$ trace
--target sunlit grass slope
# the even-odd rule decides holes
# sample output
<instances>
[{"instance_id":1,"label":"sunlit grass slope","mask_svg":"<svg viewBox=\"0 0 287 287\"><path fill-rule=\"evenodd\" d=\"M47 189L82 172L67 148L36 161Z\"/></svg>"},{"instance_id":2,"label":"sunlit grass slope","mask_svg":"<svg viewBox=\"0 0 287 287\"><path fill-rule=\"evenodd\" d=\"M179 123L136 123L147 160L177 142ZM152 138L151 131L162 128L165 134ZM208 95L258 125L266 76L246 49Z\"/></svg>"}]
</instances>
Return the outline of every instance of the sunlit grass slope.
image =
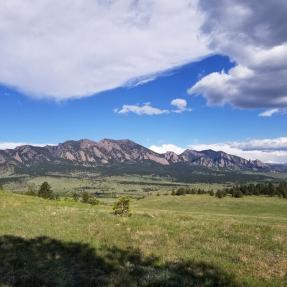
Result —
<instances>
[{"instance_id":1,"label":"sunlit grass slope","mask_svg":"<svg viewBox=\"0 0 287 287\"><path fill-rule=\"evenodd\" d=\"M2 192L0 198L0 286L23 286L16 283L20 280L42 281L45 286L116 286L285 286L287 267L287 199L260 197L228 198L219 199L205 195L169 196L150 196L140 200L131 200L132 216L127 218L115 217L112 213L112 200L93 206L69 200L51 201L33 197Z\"/></svg>"}]
</instances>

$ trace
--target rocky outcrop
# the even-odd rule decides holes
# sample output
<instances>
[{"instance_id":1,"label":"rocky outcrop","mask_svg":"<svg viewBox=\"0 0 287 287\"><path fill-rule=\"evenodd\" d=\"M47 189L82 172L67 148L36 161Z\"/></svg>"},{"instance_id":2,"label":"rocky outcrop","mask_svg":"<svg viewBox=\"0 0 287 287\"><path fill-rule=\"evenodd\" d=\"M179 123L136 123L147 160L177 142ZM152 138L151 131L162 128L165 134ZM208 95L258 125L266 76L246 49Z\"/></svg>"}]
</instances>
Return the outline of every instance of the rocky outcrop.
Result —
<instances>
[{"instance_id":1,"label":"rocky outcrop","mask_svg":"<svg viewBox=\"0 0 287 287\"><path fill-rule=\"evenodd\" d=\"M219 151L219 152L211 150L198 151L187 149L182 154L178 155L173 152L168 152L164 154L159 154L132 141L128 140L118 140L104 139L98 142L85 139L77 141L67 141L55 146L51 146L39 147L27 145L18 147L14 149L4 150L0 151L0 166L15 166L19 165L26 166L30 166L34 164L49 162L68 162L79 165L88 166L93 166L117 163L139 163L145 161L150 161L162 165L170 165L179 163L210 168L237 169L263 169L269 166L257 160L253 161L248 160Z\"/></svg>"}]
</instances>

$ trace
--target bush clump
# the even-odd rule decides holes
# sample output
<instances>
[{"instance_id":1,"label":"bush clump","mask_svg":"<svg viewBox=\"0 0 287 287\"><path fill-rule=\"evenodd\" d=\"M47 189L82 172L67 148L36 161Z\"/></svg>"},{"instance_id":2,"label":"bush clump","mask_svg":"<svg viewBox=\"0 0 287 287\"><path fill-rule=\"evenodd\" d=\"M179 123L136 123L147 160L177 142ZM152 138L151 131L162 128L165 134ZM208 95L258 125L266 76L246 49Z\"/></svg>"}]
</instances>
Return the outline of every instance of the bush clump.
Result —
<instances>
[{"instance_id":1,"label":"bush clump","mask_svg":"<svg viewBox=\"0 0 287 287\"><path fill-rule=\"evenodd\" d=\"M98 205L99 204L99 200L98 200L93 196L91 197L90 197L87 203L91 205Z\"/></svg>"},{"instance_id":2,"label":"bush clump","mask_svg":"<svg viewBox=\"0 0 287 287\"><path fill-rule=\"evenodd\" d=\"M75 201L79 201L80 197L80 195L76 192L75 191L72 195L73 200Z\"/></svg>"},{"instance_id":3,"label":"bush clump","mask_svg":"<svg viewBox=\"0 0 287 287\"><path fill-rule=\"evenodd\" d=\"M40 187L38 191L38 196L43 198L46 199L57 199L57 197L55 193L53 191L51 187L48 182L43 182Z\"/></svg>"},{"instance_id":4,"label":"bush clump","mask_svg":"<svg viewBox=\"0 0 287 287\"><path fill-rule=\"evenodd\" d=\"M85 191L85 192L82 193L81 198L82 203L91 204L91 205L95 205L99 204L99 200L96 199L95 196L94 196L89 193Z\"/></svg>"},{"instance_id":5,"label":"bush clump","mask_svg":"<svg viewBox=\"0 0 287 287\"><path fill-rule=\"evenodd\" d=\"M130 209L130 199L127 197L121 197L114 203L113 210L115 215L120 216L131 216Z\"/></svg>"},{"instance_id":6,"label":"bush clump","mask_svg":"<svg viewBox=\"0 0 287 287\"><path fill-rule=\"evenodd\" d=\"M226 195L225 191L221 190L217 190L215 194L216 197L218 198L222 198L226 196Z\"/></svg>"},{"instance_id":7,"label":"bush clump","mask_svg":"<svg viewBox=\"0 0 287 287\"><path fill-rule=\"evenodd\" d=\"M88 202L90 198L90 194L88 192L84 191L81 195L81 201L84 203L88 203Z\"/></svg>"},{"instance_id":8,"label":"bush clump","mask_svg":"<svg viewBox=\"0 0 287 287\"><path fill-rule=\"evenodd\" d=\"M232 197L239 198L243 197L243 193L239 190L234 190L232 194Z\"/></svg>"},{"instance_id":9,"label":"bush clump","mask_svg":"<svg viewBox=\"0 0 287 287\"><path fill-rule=\"evenodd\" d=\"M213 190L211 190L208 192L210 196L214 196L215 195Z\"/></svg>"}]
</instances>

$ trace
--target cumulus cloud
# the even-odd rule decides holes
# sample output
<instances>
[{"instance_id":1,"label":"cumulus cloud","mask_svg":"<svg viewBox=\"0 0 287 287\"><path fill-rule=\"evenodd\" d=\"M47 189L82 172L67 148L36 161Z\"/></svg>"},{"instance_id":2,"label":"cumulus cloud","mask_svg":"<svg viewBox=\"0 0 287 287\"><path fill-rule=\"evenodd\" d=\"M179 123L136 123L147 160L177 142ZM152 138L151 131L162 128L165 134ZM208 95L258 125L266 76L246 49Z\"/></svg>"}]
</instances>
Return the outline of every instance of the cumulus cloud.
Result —
<instances>
[{"instance_id":1,"label":"cumulus cloud","mask_svg":"<svg viewBox=\"0 0 287 287\"><path fill-rule=\"evenodd\" d=\"M88 96L103 91L126 85L134 85L155 79L158 74L213 53L227 55L235 63L235 67L228 71L222 71L206 75L188 90L191 95L199 94L206 98L209 105L223 105L228 103L237 107L277 109L287 106L287 2L280 0L265 1L257 0L183 0L179 1L167 0L111 0L107 1L97 0L78 1L74 0L31 0L27 1L17 0L5 0L0 6L0 83L20 90L35 97L49 97L59 100Z\"/></svg>"},{"instance_id":2,"label":"cumulus cloud","mask_svg":"<svg viewBox=\"0 0 287 287\"><path fill-rule=\"evenodd\" d=\"M203 150L212 149L216 151L223 151L230 154L239 156L247 159L254 160L258 159L264 162L269 163L287 163L287 137L279 137L281 138L269 139L256 139L247 141L239 142L214 143L212 144L197 144L191 145L185 148L181 147L171 144L164 144L159 146L153 145L149 148L159 153L163 153L167 151L173 151L178 154L182 153L186 148L193 149L199 151Z\"/></svg>"},{"instance_id":3,"label":"cumulus cloud","mask_svg":"<svg viewBox=\"0 0 287 287\"><path fill-rule=\"evenodd\" d=\"M186 108L187 104L186 100L182 99L177 98L179 99L174 99L171 101L171 105L175 106L176 107L180 110L184 110Z\"/></svg>"},{"instance_id":4,"label":"cumulus cloud","mask_svg":"<svg viewBox=\"0 0 287 287\"><path fill-rule=\"evenodd\" d=\"M120 114L126 114L133 113L139 115L148 115L150 116L155 115L159 115L169 113L169 111L167 110L161 109L151 106L151 104L150 103L146 103L142 105L123 105L121 109L115 109L114 112Z\"/></svg>"},{"instance_id":5,"label":"cumulus cloud","mask_svg":"<svg viewBox=\"0 0 287 287\"><path fill-rule=\"evenodd\" d=\"M3 0L0 6L0 58L1 62L0 73L0 83L14 87L36 97L50 97L61 100L86 96L128 84L140 83L153 78L159 73L197 59L209 53L205 39L200 33L200 26L203 21L203 15L197 7L197 0L147 0L143 1L131 0L88 0L84 1L72 0L31 0L27 1L17 0Z\"/></svg>"},{"instance_id":6,"label":"cumulus cloud","mask_svg":"<svg viewBox=\"0 0 287 287\"><path fill-rule=\"evenodd\" d=\"M0 150L9 149L13 149L19 146L27 145L38 146L42 147L48 145L52 145L50 144L38 144L28 143L12 142L0 142Z\"/></svg>"},{"instance_id":7,"label":"cumulus cloud","mask_svg":"<svg viewBox=\"0 0 287 287\"><path fill-rule=\"evenodd\" d=\"M161 145L152 145L148 148L160 154L165 153L169 151L169 152L173 152L177 154L181 154L185 149L181 147L171 144L165 144Z\"/></svg>"},{"instance_id":8,"label":"cumulus cloud","mask_svg":"<svg viewBox=\"0 0 287 287\"><path fill-rule=\"evenodd\" d=\"M268 152L269 151L287 151L287 137L278 137L280 138L268 139L257 139L251 140L244 142L233 142L232 145L243 150L259 150Z\"/></svg>"},{"instance_id":9,"label":"cumulus cloud","mask_svg":"<svg viewBox=\"0 0 287 287\"><path fill-rule=\"evenodd\" d=\"M171 101L171 105L177 108L175 109L177 110L158 109L160 108L152 107L150 103L146 103L142 105L124 105L119 109L114 109L114 112L120 114L124 114L133 113L139 115L157 115L173 113L180 113L188 111L190 111L193 109L187 108L187 104L186 100L182 99L175 99Z\"/></svg>"},{"instance_id":10,"label":"cumulus cloud","mask_svg":"<svg viewBox=\"0 0 287 287\"><path fill-rule=\"evenodd\" d=\"M251 160L255 160L257 159L263 161L261 162L270 163L287 163L287 151L283 150L276 150L270 151L272 150L256 149L242 149L235 143L217 143L213 144L203 144L193 145L189 147L196 150L214 149L212 150L219 151L223 151L230 154L235 155Z\"/></svg>"},{"instance_id":11,"label":"cumulus cloud","mask_svg":"<svg viewBox=\"0 0 287 287\"><path fill-rule=\"evenodd\" d=\"M191 109L187 108L187 101L185 99L177 98L178 99L174 99L171 101L171 105L177 108L177 109L172 112L181 113L187 111L191 111Z\"/></svg>"},{"instance_id":12,"label":"cumulus cloud","mask_svg":"<svg viewBox=\"0 0 287 287\"><path fill-rule=\"evenodd\" d=\"M209 44L211 49L217 53L227 55L235 63L235 67L227 71L215 72L204 77L188 90L191 95L199 94L206 98L208 105L223 105L227 103L242 108L268 108L275 109L287 106L287 23L286 19L287 13L287 2L281 0L267 1L253 0L255 1L243 0L221 0L214 2L207 0L201 0L200 5L205 14L205 21L202 29L209 38Z\"/></svg>"}]
</instances>

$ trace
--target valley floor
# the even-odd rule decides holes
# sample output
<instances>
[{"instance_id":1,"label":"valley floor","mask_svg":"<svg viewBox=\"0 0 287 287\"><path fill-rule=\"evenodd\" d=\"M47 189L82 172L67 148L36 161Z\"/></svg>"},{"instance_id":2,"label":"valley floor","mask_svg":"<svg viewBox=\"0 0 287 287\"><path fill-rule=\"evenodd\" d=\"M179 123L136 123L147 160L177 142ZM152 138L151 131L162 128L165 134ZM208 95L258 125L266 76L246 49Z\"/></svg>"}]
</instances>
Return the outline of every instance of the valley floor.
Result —
<instances>
[{"instance_id":1,"label":"valley floor","mask_svg":"<svg viewBox=\"0 0 287 287\"><path fill-rule=\"evenodd\" d=\"M75 202L70 199L53 201L1 191L0 196L0 286L287 286L287 203L285 199L262 197L227 198L220 199L206 195L189 195L177 197L168 195L152 195L139 200L133 199L131 203L132 216L125 218L115 217L112 213L113 198L101 200L101 204L96 206Z\"/></svg>"}]
</instances>

